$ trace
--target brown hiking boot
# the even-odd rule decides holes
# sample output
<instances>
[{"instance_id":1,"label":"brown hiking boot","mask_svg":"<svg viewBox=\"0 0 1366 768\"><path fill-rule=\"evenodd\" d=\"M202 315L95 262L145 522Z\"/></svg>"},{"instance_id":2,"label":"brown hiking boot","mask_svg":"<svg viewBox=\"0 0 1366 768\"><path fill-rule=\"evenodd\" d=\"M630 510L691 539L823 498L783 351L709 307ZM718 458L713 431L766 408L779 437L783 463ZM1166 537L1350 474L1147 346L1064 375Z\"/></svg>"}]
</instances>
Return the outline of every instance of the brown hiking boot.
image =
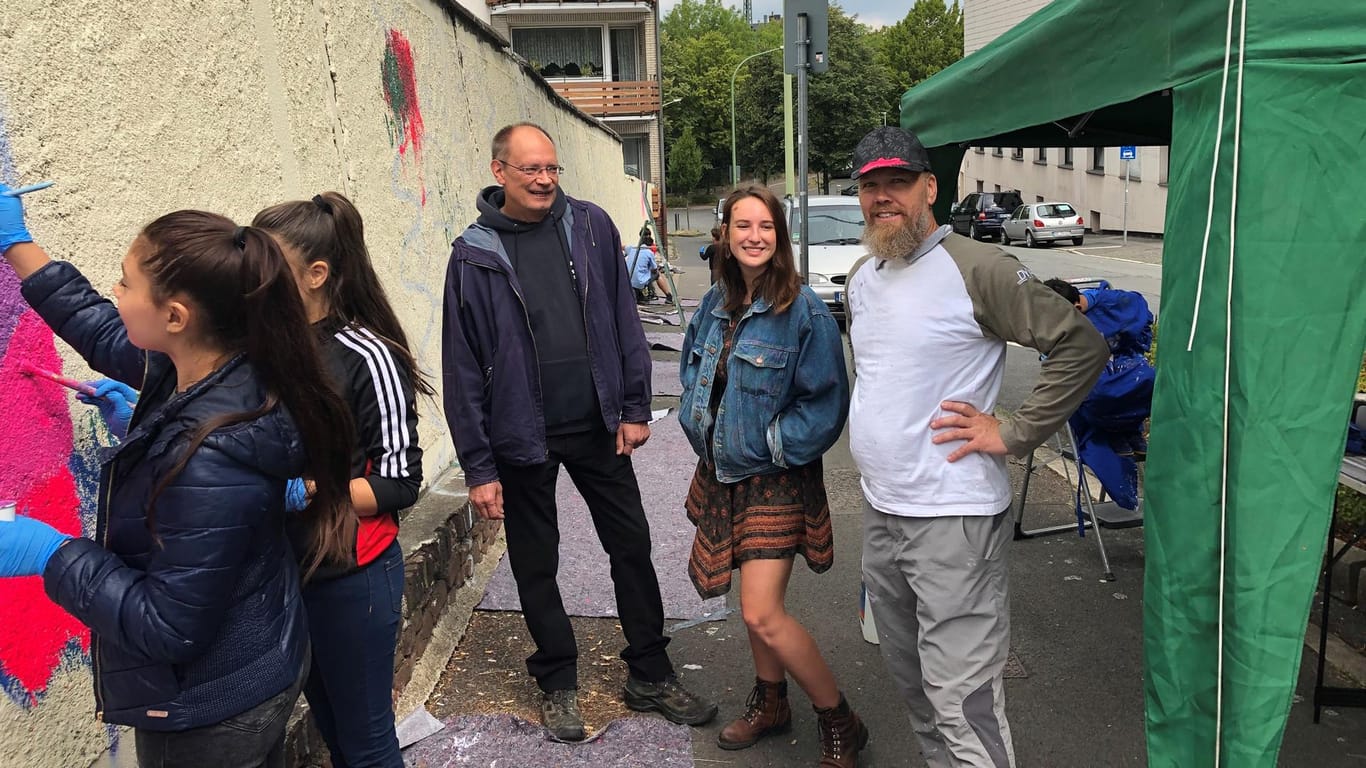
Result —
<instances>
[{"instance_id":1,"label":"brown hiking boot","mask_svg":"<svg viewBox=\"0 0 1366 768\"><path fill-rule=\"evenodd\" d=\"M866 746L869 736L867 729L860 719L849 707L842 694L840 702L836 707L828 709L815 709L818 719L818 729L822 752L819 768L856 768L858 760L858 753Z\"/></svg>"},{"instance_id":2,"label":"brown hiking boot","mask_svg":"<svg viewBox=\"0 0 1366 768\"><path fill-rule=\"evenodd\" d=\"M769 734L786 733L791 729L791 711L787 698L787 680L774 683L756 677L755 686L747 700L744 714L724 727L717 737L717 746L727 750L738 750L752 746L761 738Z\"/></svg>"}]
</instances>

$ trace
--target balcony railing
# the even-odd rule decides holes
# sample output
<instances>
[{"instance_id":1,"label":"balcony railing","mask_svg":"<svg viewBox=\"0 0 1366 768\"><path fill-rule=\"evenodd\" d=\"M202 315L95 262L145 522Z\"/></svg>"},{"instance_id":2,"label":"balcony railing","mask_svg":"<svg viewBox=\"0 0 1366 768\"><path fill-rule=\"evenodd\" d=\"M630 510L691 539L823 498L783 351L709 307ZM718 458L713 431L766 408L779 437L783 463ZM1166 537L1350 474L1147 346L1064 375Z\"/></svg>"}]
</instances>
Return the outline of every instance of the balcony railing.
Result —
<instances>
[{"instance_id":1,"label":"balcony railing","mask_svg":"<svg viewBox=\"0 0 1366 768\"><path fill-rule=\"evenodd\" d=\"M585 113L598 117L652 114L660 110L658 83L653 81L585 81L553 82L552 87Z\"/></svg>"}]
</instances>

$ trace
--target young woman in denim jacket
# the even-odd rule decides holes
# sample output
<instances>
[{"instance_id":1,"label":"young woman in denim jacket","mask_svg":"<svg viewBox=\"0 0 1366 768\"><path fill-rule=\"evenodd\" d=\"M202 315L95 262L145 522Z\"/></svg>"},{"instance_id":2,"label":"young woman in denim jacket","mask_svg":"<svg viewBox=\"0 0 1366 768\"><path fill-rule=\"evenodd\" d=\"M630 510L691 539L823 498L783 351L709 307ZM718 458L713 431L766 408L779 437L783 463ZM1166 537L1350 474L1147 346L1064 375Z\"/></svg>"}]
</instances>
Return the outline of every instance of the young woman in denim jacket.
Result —
<instances>
[{"instance_id":1,"label":"young woman in denim jacket","mask_svg":"<svg viewBox=\"0 0 1366 768\"><path fill-rule=\"evenodd\" d=\"M729 592L732 569L741 570L740 603L756 668L756 680L745 713L722 729L717 742L725 749L745 749L767 734L788 731L792 714L785 693L788 672L809 696L818 716L823 766L853 766L868 733L842 696L832 672L806 629L784 610L785 591L796 555L800 553L813 571L823 572L833 564L833 540L820 458L840 436L848 411L849 389L840 334L835 319L797 272L781 204L769 190L758 186L734 192L724 204L720 279L706 294L686 333L680 373L683 387L679 421L700 458L685 505L690 520L698 527L688 571L700 595L710 597Z\"/></svg>"},{"instance_id":2,"label":"young woman in denim jacket","mask_svg":"<svg viewBox=\"0 0 1366 768\"><path fill-rule=\"evenodd\" d=\"M27 514L0 524L0 576L42 575L48 597L92 629L91 657L97 715L106 724L133 726L138 764L143 768L284 768L284 733L307 663L307 628L300 593L300 572L286 533L285 489L288 479L305 473L315 481L314 501L304 513L312 535L305 577L324 561L345 557L352 518L347 490L351 420L343 402L327 385L322 359L283 254L266 232L202 211L179 211L159 217L140 232L123 260L117 310L69 263L51 260L27 232L19 199L0 194L0 251L19 277L23 297L51 328L96 370L141 391L125 437L103 456L95 537L70 536Z\"/></svg>"}]
</instances>

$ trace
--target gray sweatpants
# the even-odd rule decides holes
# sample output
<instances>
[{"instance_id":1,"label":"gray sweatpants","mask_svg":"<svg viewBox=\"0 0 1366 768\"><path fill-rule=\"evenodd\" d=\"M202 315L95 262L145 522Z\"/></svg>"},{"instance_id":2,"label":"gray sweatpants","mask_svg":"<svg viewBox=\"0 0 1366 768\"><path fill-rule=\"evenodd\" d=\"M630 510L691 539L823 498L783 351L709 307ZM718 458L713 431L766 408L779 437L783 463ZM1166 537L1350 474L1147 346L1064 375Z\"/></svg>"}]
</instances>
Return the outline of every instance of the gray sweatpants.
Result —
<instances>
[{"instance_id":1,"label":"gray sweatpants","mask_svg":"<svg viewBox=\"0 0 1366 768\"><path fill-rule=\"evenodd\" d=\"M1003 674L1009 649L1009 625L1006 548L1013 535L1007 511L994 516L914 518L883 514L865 503L862 570L883 656L910 709L910 720L930 768L1014 768L1013 747L1004 709Z\"/></svg>"}]
</instances>

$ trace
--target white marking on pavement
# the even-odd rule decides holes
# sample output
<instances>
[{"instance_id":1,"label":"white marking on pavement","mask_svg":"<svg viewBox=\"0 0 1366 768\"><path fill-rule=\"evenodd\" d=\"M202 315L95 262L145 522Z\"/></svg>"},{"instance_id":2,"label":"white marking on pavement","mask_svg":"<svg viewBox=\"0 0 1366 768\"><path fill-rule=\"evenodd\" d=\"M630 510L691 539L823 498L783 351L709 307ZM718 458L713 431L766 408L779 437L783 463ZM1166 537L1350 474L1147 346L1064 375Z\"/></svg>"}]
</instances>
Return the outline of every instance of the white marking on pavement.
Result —
<instances>
[{"instance_id":1,"label":"white marking on pavement","mask_svg":"<svg viewBox=\"0 0 1366 768\"><path fill-rule=\"evenodd\" d=\"M1098 258L1123 262L1137 264L1144 264L1152 266L1156 266L1149 262L1138 260L1119 257L1087 253L1081 251L1070 249L1063 249L1065 252L1069 252L1075 255L1093 258ZM1117 246L1103 246L1106 247L1119 247Z\"/></svg>"}]
</instances>

